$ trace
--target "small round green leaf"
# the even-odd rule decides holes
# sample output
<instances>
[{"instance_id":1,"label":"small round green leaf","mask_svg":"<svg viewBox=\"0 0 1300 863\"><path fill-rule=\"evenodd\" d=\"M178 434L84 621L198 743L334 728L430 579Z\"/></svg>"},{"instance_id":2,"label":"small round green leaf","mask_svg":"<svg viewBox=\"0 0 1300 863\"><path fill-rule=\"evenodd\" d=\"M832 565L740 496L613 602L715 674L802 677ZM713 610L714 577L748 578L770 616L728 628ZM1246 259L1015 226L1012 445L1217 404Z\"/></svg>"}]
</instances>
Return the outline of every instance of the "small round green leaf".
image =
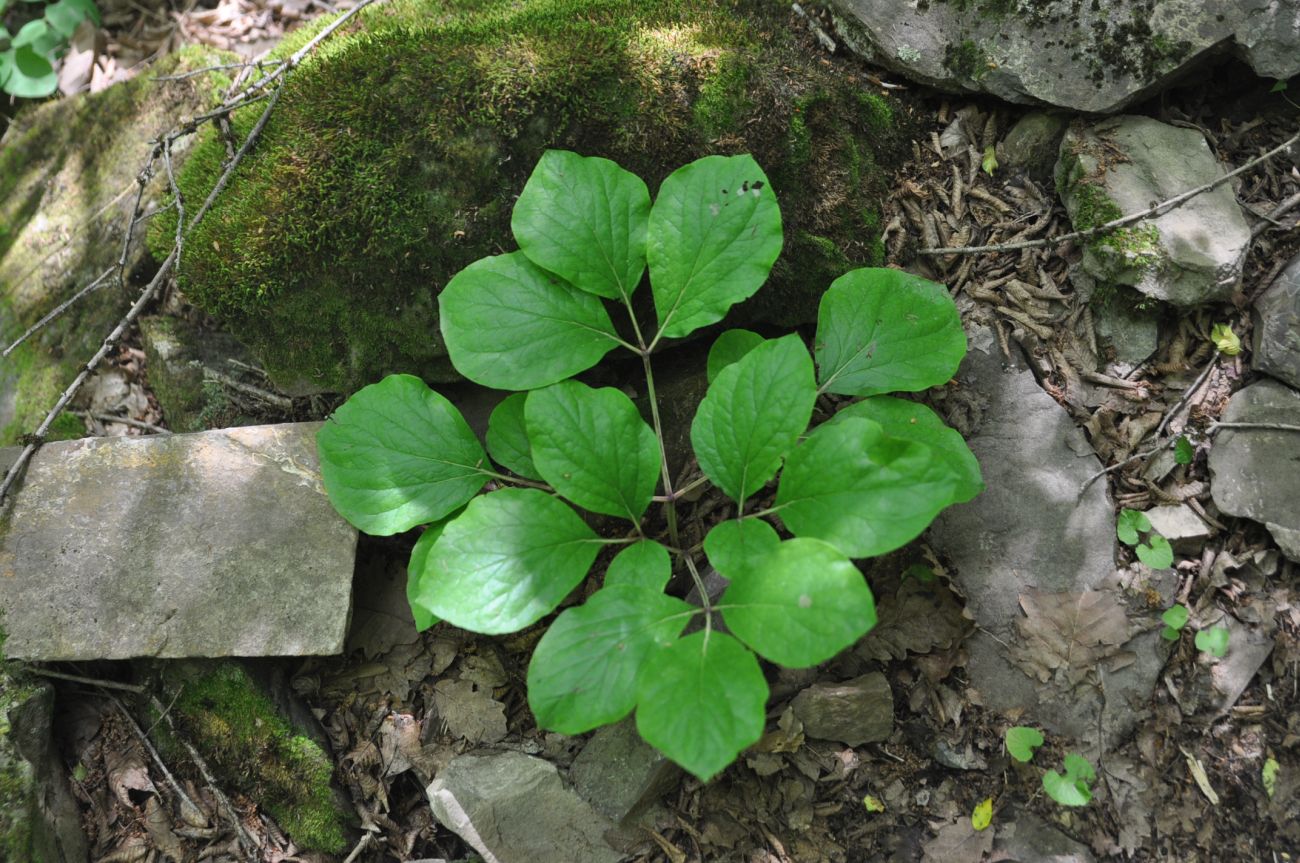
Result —
<instances>
[{"instance_id":1,"label":"small round green leaf","mask_svg":"<svg viewBox=\"0 0 1300 863\"><path fill-rule=\"evenodd\" d=\"M427 565L428 555L441 534L448 520L444 520L428 527L421 535L412 550L407 567L407 597L418 631L425 631L439 622L439 618L429 611L422 597L422 590L437 581L437 574L430 571Z\"/></svg>"},{"instance_id":2,"label":"small round green leaf","mask_svg":"<svg viewBox=\"0 0 1300 863\"><path fill-rule=\"evenodd\" d=\"M757 518L733 519L721 522L714 526L706 536L703 545L709 561L715 570L730 581L745 577L750 570L779 547L781 542L776 530L765 521Z\"/></svg>"},{"instance_id":3,"label":"small round green leaf","mask_svg":"<svg viewBox=\"0 0 1300 863\"><path fill-rule=\"evenodd\" d=\"M1189 611L1187 607L1180 604L1175 605L1163 613L1161 618L1165 625L1175 630L1181 630L1186 624L1189 618Z\"/></svg>"},{"instance_id":4,"label":"small round green leaf","mask_svg":"<svg viewBox=\"0 0 1300 863\"><path fill-rule=\"evenodd\" d=\"M1070 806L1084 806L1091 800L1091 781L1096 779L1095 771L1088 761L1076 753L1071 753L1064 759L1065 775L1052 771L1047 771L1042 780L1044 789L1049 796L1061 805Z\"/></svg>"},{"instance_id":5,"label":"small round green leaf","mask_svg":"<svg viewBox=\"0 0 1300 863\"><path fill-rule=\"evenodd\" d=\"M781 250L783 239L780 211L772 187L754 159L747 154L734 156L708 156L677 169L664 181L650 213L647 250L652 290L662 337L677 338L720 320L732 305L753 295L766 279Z\"/></svg>"},{"instance_id":6,"label":"small round green leaf","mask_svg":"<svg viewBox=\"0 0 1300 863\"><path fill-rule=\"evenodd\" d=\"M808 426L816 396L812 362L801 338L793 334L758 345L741 359L723 369L709 387L691 426L691 442L702 472L731 498L740 502L754 494L776 474L782 460Z\"/></svg>"},{"instance_id":7,"label":"small round green leaf","mask_svg":"<svg viewBox=\"0 0 1300 863\"><path fill-rule=\"evenodd\" d=\"M858 640L875 625L877 619L873 596L858 568L835 547L816 539L794 539L781 543L776 550L756 561L741 577L731 582L719 604L729 628L743 642L765 658L790 668L810 667L826 661Z\"/></svg>"},{"instance_id":8,"label":"small round green leaf","mask_svg":"<svg viewBox=\"0 0 1300 863\"><path fill-rule=\"evenodd\" d=\"M864 268L851 271L834 281L820 302L816 340L817 376L823 390L846 395L868 396L897 391L918 391L945 383L954 375L966 351L966 340L957 308L943 286L899 270Z\"/></svg>"},{"instance_id":9,"label":"small round green leaf","mask_svg":"<svg viewBox=\"0 0 1300 863\"><path fill-rule=\"evenodd\" d=\"M539 726L566 734L578 734L619 720L631 712L636 702L638 677L644 660L652 650L672 644L698 608L652 589L627 585L613 585L597 591L584 604L562 612L536 646L527 674L528 701Z\"/></svg>"},{"instance_id":10,"label":"small round green leaf","mask_svg":"<svg viewBox=\"0 0 1300 863\"><path fill-rule=\"evenodd\" d=\"M1146 565L1154 569L1163 569L1172 566L1174 557L1171 545L1166 538L1158 534L1152 534L1145 543L1136 546L1136 553L1139 559Z\"/></svg>"},{"instance_id":11,"label":"small round green leaf","mask_svg":"<svg viewBox=\"0 0 1300 863\"><path fill-rule=\"evenodd\" d=\"M638 521L651 501L661 468L661 453L657 437L640 415L631 399L615 388L593 388L571 379L530 393L525 404L526 426L532 449L533 462L542 477L560 494L588 510Z\"/></svg>"},{"instance_id":12,"label":"small round green leaf","mask_svg":"<svg viewBox=\"0 0 1300 863\"><path fill-rule=\"evenodd\" d=\"M57 88L57 74L45 56L29 45L11 48L12 59L9 74L4 84L5 91L18 98L39 99L53 94Z\"/></svg>"},{"instance_id":13,"label":"small round green leaf","mask_svg":"<svg viewBox=\"0 0 1300 863\"><path fill-rule=\"evenodd\" d=\"M707 380L711 384L724 368L739 360L756 347L766 341L760 334L745 329L731 329L724 332L716 339L709 352L707 360Z\"/></svg>"},{"instance_id":14,"label":"small round green leaf","mask_svg":"<svg viewBox=\"0 0 1300 863\"><path fill-rule=\"evenodd\" d=\"M838 412L829 422L834 422L851 417L865 418L879 423L887 436L920 442L930 447L936 457L947 463L956 479L954 489L954 503L966 502L980 493L984 487L979 464L960 433L946 425L935 412L923 404L890 396L875 396L852 404Z\"/></svg>"},{"instance_id":15,"label":"small round green leaf","mask_svg":"<svg viewBox=\"0 0 1300 863\"><path fill-rule=\"evenodd\" d=\"M823 539L855 559L885 553L901 546L918 536L940 511L954 501L957 480L947 462L935 456L926 444L887 437L875 421L852 417L818 427L788 458L775 499L781 518L792 534Z\"/></svg>"},{"instance_id":16,"label":"small round green leaf","mask_svg":"<svg viewBox=\"0 0 1300 863\"><path fill-rule=\"evenodd\" d=\"M361 531L375 535L392 535L442 518L471 499L487 481L481 467L487 455L456 407L413 375L392 375L353 394L316 433L323 483L335 510Z\"/></svg>"},{"instance_id":17,"label":"small round green leaf","mask_svg":"<svg viewBox=\"0 0 1300 863\"><path fill-rule=\"evenodd\" d=\"M524 410L527 393L514 393L496 406L490 415L486 439L488 453L496 463L524 478L538 480L542 478L532 461L531 449L526 430Z\"/></svg>"},{"instance_id":18,"label":"small round green leaf","mask_svg":"<svg viewBox=\"0 0 1300 863\"><path fill-rule=\"evenodd\" d=\"M518 199L512 215L511 228L522 252L537 265L562 277L580 289L611 300L629 298L640 281L646 265L646 234L651 202L645 182L608 159L582 156L568 151L548 150L543 154Z\"/></svg>"},{"instance_id":19,"label":"small round green leaf","mask_svg":"<svg viewBox=\"0 0 1300 863\"><path fill-rule=\"evenodd\" d=\"M461 516L448 523L426 558L427 587L422 582L420 595L430 612L458 627L485 634L499 634L521 630L552 611L584 578L601 547L601 540L572 509L558 499L534 489L504 489L472 500Z\"/></svg>"},{"instance_id":20,"label":"small round green leaf","mask_svg":"<svg viewBox=\"0 0 1300 863\"><path fill-rule=\"evenodd\" d=\"M44 13L44 18L51 28L65 39L70 39L77 27L87 16L88 12L85 5L74 0L59 0L46 6Z\"/></svg>"},{"instance_id":21,"label":"small round green leaf","mask_svg":"<svg viewBox=\"0 0 1300 863\"><path fill-rule=\"evenodd\" d=\"M662 592L671 577L672 566L668 550L659 543L649 540L642 540L626 547L615 556L606 571L604 581L605 587L622 586L632 586Z\"/></svg>"},{"instance_id":22,"label":"small round green leaf","mask_svg":"<svg viewBox=\"0 0 1300 863\"><path fill-rule=\"evenodd\" d=\"M36 53L44 57L48 55L60 46L64 40L44 19L36 19L25 24L12 39L12 48L29 47Z\"/></svg>"},{"instance_id":23,"label":"small round green leaf","mask_svg":"<svg viewBox=\"0 0 1300 863\"><path fill-rule=\"evenodd\" d=\"M1176 440L1174 450L1176 463L1180 465L1187 465L1193 463L1195 456L1195 449L1186 436L1179 436Z\"/></svg>"},{"instance_id":24,"label":"small round green leaf","mask_svg":"<svg viewBox=\"0 0 1300 863\"><path fill-rule=\"evenodd\" d=\"M453 366L463 375L481 385L501 389L523 390L546 386L592 367L618 344L618 338L601 300L572 286L533 264L524 254L517 252L478 260L455 275L439 295L440 325Z\"/></svg>"},{"instance_id":25,"label":"small round green leaf","mask_svg":"<svg viewBox=\"0 0 1300 863\"><path fill-rule=\"evenodd\" d=\"M1194 642L1197 649L1207 652L1218 658L1225 656L1228 648L1230 632L1226 627L1217 626L1197 632Z\"/></svg>"},{"instance_id":26,"label":"small round green leaf","mask_svg":"<svg viewBox=\"0 0 1300 863\"><path fill-rule=\"evenodd\" d=\"M1019 762L1027 763L1034 757L1034 751L1044 743L1044 737L1038 729L1032 727L1016 726L1007 729L1005 733L1005 743L1008 753Z\"/></svg>"},{"instance_id":27,"label":"small round green leaf","mask_svg":"<svg viewBox=\"0 0 1300 863\"><path fill-rule=\"evenodd\" d=\"M707 781L733 761L741 751L756 742L763 734L768 687L757 658L735 638L716 631L704 630L682 638L666 648L652 651L642 667L638 683L636 722L641 738L702 781Z\"/></svg>"},{"instance_id":28,"label":"small round green leaf","mask_svg":"<svg viewBox=\"0 0 1300 863\"><path fill-rule=\"evenodd\" d=\"M1151 525L1146 515L1142 512L1130 509L1122 509L1118 517L1116 530L1118 538L1127 545L1136 545L1139 540L1139 533L1151 531Z\"/></svg>"}]
</instances>

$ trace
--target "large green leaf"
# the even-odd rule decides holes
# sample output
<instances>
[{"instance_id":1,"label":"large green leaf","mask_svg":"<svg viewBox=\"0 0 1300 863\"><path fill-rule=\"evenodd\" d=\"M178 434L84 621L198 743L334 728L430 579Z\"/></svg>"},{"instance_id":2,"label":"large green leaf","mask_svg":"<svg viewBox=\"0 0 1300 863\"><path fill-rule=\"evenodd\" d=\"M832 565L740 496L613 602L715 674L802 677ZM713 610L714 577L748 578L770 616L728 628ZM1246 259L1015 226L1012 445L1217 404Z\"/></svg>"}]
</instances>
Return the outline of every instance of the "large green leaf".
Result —
<instances>
[{"instance_id":1,"label":"large green leaf","mask_svg":"<svg viewBox=\"0 0 1300 863\"><path fill-rule=\"evenodd\" d=\"M765 708L769 690L756 657L735 638L717 631L703 630L680 639L667 648L652 651L643 666L639 678L636 717L637 730L646 741L704 782L710 779L762 736L765 723Z\"/></svg>"},{"instance_id":2,"label":"large green leaf","mask_svg":"<svg viewBox=\"0 0 1300 863\"><path fill-rule=\"evenodd\" d=\"M921 533L939 511L953 502L956 478L946 462L936 457L926 444L885 436L879 424L869 420L853 417L818 427L788 458L775 501L785 526L795 535L814 537L827 541L852 558L880 555L903 545Z\"/></svg>"},{"instance_id":3,"label":"large green leaf","mask_svg":"<svg viewBox=\"0 0 1300 863\"><path fill-rule=\"evenodd\" d=\"M640 281L646 265L646 234L651 202L645 182L608 159L582 156L568 151L548 150L543 154L518 199L512 214L511 226L521 251L539 266L563 277L580 289L605 298L622 299L630 297Z\"/></svg>"},{"instance_id":4,"label":"large green leaf","mask_svg":"<svg viewBox=\"0 0 1300 863\"><path fill-rule=\"evenodd\" d=\"M761 335L746 329L729 329L719 335L710 349L707 359L706 371L708 383L712 383L723 369L735 362L766 341Z\"/></svg>"},{"instance_id":5,"label":"large green leaf","mask_svg":"<svg viewBox=\"0 0 1300 863\"><path fill-rule=\"evenodd\" d=\"M927 406L909 400L888 396L875 396L850 405L837 413L830 422L835 422L852 417L865 418L879 423L887 436L924 443L932 449L936 458L943 460L948 466L955 478L953 503L966 502L980 493L984 487L979 464L960 433L946 425L938 415Z\"/></svg>"},{"instance_id":6,"label":"large green leaf","mask_svg":"<svg viewBox=\"0 0 1300 863\"><path fill-rule=\"evenodd\" d=\"M733 580L718 604L730 629L742 641L765 658L791 668L809 667L824 662L858 640L877 623L873 597L861 573L841 551L819 539L792 539L760 558L741 578Z\"/></svg>"},{"instance_id":7,"label":"large green leaf","mask_svg":"<svg viewBox=\"0 0 1300 863\"><path fill-rule=\"evenodd\" d=\"M573 510L554 497L535 489L505 489L474 499L460 517L448 523L425 561L427 588L422 582L420 595L430 612L458 627L486 634L511 633L531 624L550 612L582 581L603 543Z\"/></svg>"},{"instance_id":8,"label":"large green leaf","mask_svg":"<svg viewBox=\"0 0 1300 863\"><path fill-rule=\"evenodd\" d=\"M616 584L597 591L582 605L562 611L535 648L527 674L528 701L539 726L566 734L578 734L616 721L630 713L636 703L638 678L644 659L654 649L672 644L698 608L649 588Z\"/></svg>"},{"instance_id":9,"label":"large green leaf","mask_svg":"<svg viewBox=\"0 0 1300 863\"><path fill-rule=\"evenodd\" d=\"M486 438L487 449L493 460L519 476L534 480L542 479L532 460L531 449L526 430L524 410L528 393L515 393L505 399L495 407L490 416Z\"/></svg>"},{"instance_id":10,"label":"large green leaf","mask_svg":"<svg viewBox=\"0 0 1300 863\"><path fill-rule=\"evenodd\" d=\"M782 224L775 194L764 173L750 155L708 156L678 169L663 182L650 214L647 251L653 295L662 337L678 338L721 319L732 305L753 295L766 279L782 248Z\"/></svg>"},{"instance_id":11,"label":"large green leaf","mask_svg":"<svg viewBox=\"0 0 1300 863\"><path fill-rule=\"evenodd\" d=\"M604 582L605 587L629 585L662 592L671 577L672 566L668 550L659 543L649 540L641 540L621 550L611 562L605 573Z\"/></svg>"},{"instance_id":12,"label":"large green leaf","mask_svg":"<svg viewBox=\"0 0 1300 863\"><path fill-rule=\"evenodd\" d=\"M429 554L450 518L429 526L421 535L412 550L407 566L407 597L416 625L417 631L424 631L439 622L438 617L430 612L423 597L423 592L437 580L437 574L430 571L427 563Z\"/></svg>"},{"instance_id":13,"label":"large green leaf","mask_svg":"<svg viewBox=\"0 0 1300 863\"><path fill-rule=\"evenodd\" d=\"M525 406L526 426L532 448L533 463L544 479L561 494L586 509L637 521L650 503L660 474L661 454L658 439L627 396L615 388L595 389L571 379L530 393Z\"/></svg>"},{"instance_id":14,"label":"large green leaf","mask_svg":"<svg viewBox=\"0 0 1300 863\"><path fill-rule=\"evenodd\" d=\"M816 340L818 378L823 390L848 395L868 396L895 391L917 391L945 383L954 375L967 347L957 308L943 286L899 270L864 268L848 272L832 283L820 302Z\"/></svg>"},{"instance_id":15,"label":"large green leaf","mask_svg":"<svg viewBox=\"0 0 1300 863\"><path fill-rule=\"evenodd\" d=\"M719 574L732 581L744 577L768 555L774 552L781 543L779 536L773 527L759 518L748 518L740 520L734 519L721 522L714 526L705 537L703 546L710 563Z\"/></svg>"},{"instance_id":16,"label":"large green leaf","mask_svg":"<svg viewBox=\"0 0 1300 863\"><path fill-rule=\"evenodd\" d=\"M719 373L701 403L691 427L691 442L703 473L728 495L740 503L753 494L775 475L784 456L807 428L816 396L812 362L801 338L793 334L763 343Z\"/></svg>"},{"instance_id":17,"label":"large green leaf","mask_svg":"<svg viewBox=\"0 0 1300 863\"><path fill-rule=\"evenodd\" d=\"M601 299L574 288L558 277L534 265L521 251L477 260L454 276L439 295L440 325L452 363L467 378L490 388L522 390L545 386L592 367L619 342Z\"/></svg>"},{"instance_id":18,"label":"large green leaf","mask_svg":"<svg viewBox=\"0 0 1300 863\"><path fill-rule=\"evenodd\" d=\"M470 500L488 480L481 467L487 456L457 408L413 375L392 375L352 395L316 433L323 483L334 508L359 530L376 535L392 535L441 518Z\"/></svg>"}]
</instances>

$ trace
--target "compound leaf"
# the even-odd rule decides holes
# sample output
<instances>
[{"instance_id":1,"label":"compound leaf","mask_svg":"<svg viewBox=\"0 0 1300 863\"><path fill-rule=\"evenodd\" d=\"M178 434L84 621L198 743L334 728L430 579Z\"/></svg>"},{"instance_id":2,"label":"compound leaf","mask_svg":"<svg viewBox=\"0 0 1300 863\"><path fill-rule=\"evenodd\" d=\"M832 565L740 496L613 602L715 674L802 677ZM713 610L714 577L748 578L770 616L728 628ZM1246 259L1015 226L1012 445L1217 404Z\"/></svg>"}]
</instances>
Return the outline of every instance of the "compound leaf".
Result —
<instances>
[{"instance_id":1,"label":"compound leaf","mask_svg":"<svg viewBox=\"0 0 1300 863\"><path fill-rule=\"evenodd\" d=\"M710 349L707 360L707 382L712 383L720 372L729 365L739 360L766 340L760 334L744 329L730 329L720 334Z\"/></svg>"},{"instance_id":2,"label":"compound leaf","mask_svg":"<svg viewBox=\"0 0 1300 863\"><path fill-rule=\"evenodd\" d=\"M753 295L765 281L782 248L783 237L780 213L774 193L765 174L750 155L708 156L677 169L662 184L650 214L647 253L652 291L662 337L678 338L721 319L732 305Z\"/></svg>"},{"instance_id":3,"label":"compound leaf","mask_svg":"<svg viewBox=\"0 0 1300 863\"><path fill-rule=\"evenodd\" d=\"M609 299L626 299L632 295L646 267L646 234L651 202L645 182L608 159L582 156L568 151L548 150L543 154L518 199L512 214L511 226L521 251L539 266L562 277L581 290Z\"/></svg>"},{"instance_id":4,"label":"compound leaf","mask_svg":"<svg viewBox=\"0 0 1300 863\"><path fill-rule=\"evenodd\" d=\"M946 425L935 412L923 404L890 396L875 396L852 404L838 412L829 422L835 422L848 417L865 418L879 423L887 436L920 442L930 447L935 457L947 463L955 479L953 503L963 503L977 496L984 488L979 464L960 433Z\"/></svg>"},{"instance_id":5,"label":"compound leaf","mask_svg":"<svg viewBox=\"0 0 1300 863\"><path fill-rule=\"evenodd\" d=\"M783 522L794 535L824 539L851 557L873 556L898 548L919 535L939 511L954 501L955 478L947 462L935 456L927 445L886 436L878 422L852 417L819 427L788 457L775 500Z\"/></svg>"},{"instance_id":6,"label":"compound leaf","mask_svg":"<svg viewBox=\"0 0 1300 863\"><path fill-rule=\"evenodd\" d=\"M774 476L784 457L808 425L816 395L812 362L799 336L792 334L779 339L767 341L721 371L702 400L691 427L691 442L703 473L728 496L740 502L752 495Z\"/></svg>"},{"instance_id":7,"label":"compound leaf","mask_svg":"<svg viewBox=\"0 0 1300 863\"><path fill-rule=\"evenodd\" d=\"M460 517L448 523L426 558L425 571L432 583L421 588L421 597L430 612L460 628L487 634L514 632L533 623L554 609L583 579L601 547L601 540L569 506L542 491L531 489L504 489L472 500Z\"/></svg>"},{"instance_id":8,"label":"compound leaf","mask_svg":"<svg viewBox=\"0 0 1300 863\"><path fill-rule=\"evenodd\" d=\"M643 665L638 684L636 724L642 738L702 781L706 781L732 762L740 752L757 741L763 735L768 687L757 658L736 639L718 631L702 630L680 639L667 648L653 651Z\"/></svg>"},{"instance_id":9,"label":"compound leaf","mask_svg":"<svg viewBox=\"0 0 1300 863\"><path fill-rule=\"evenodd\" d=\"M956 307L943 286L904 272L890 269L864 268L851 271L834 281L820 302L816 340L817 376L823 390L846 395L868 396L895 391L918 391L947 382L956 371L966 350L966 339Z\"/></svg>"},{"instance_id":10,"label":"compound leaf","mask_svg":"<svg viewBox=\"0 0 1300 863\"><path fill-rule=\"evenodd\" d=\"M1016 726L1007 729L1005 733L1005 742L1008 753L1019 762L1027 763L1033 759L1035 750L1044 744L1044 737L1038 729L1032 727Z\"/></svg>"},{"instance_id":11,"label":"compound leaf","mask_svg":"<svg viewBox=\"0 0 1300 863\"><path fill-rule=\"evenodd\" d=\"M732 580L744 577L748 571L768 555L774 552L781 543L779 536L772 526L758 518L748 518L740 520L733 519L721 522L714 526L706 536L703 545L709 560L714 569L726 578Z\"/></svg>"},{"instance_id":12,"label":"compound leaf","mask_svg":"<svg viewBox=\"0 0 1300 863\"><path fill-rule=\"evenodd\" d=\"M637 521L650 503L661 469L661 453L657 438L627 396L615 388L593 388L571 379L530 393L525 404L525 418L534 464L544 479L562 495L588 510Z\"/></svg>"},{"instance_id":13,"label":"compound leaf","mask_svg":"<svg viewBox=\"0 0 1300 863\"><path fill-rule=\"evenodd\" d=\"M452 363L459 372L476 383L493 388L523 390L546 386L585 370L599 362L619 341L605 308L598 297L578 290L532 263L522 252L516 252L477 260L453 277L439 295L440 325Z\"/></svg>"},{"instance_id":14,"label":"compound leaf","mask_svg":"<svg viewBox=\"0 0 1300 863\"><path fill-rule=\"evenodd\" d=\"M490 415L486 438L488 452L497 463L522 477L534 480L542 479L533 462L525 423L524 408L528 393L515 393L506 398L496 406Z\"/></svg>"},{"instance_id":15,"label":"compound leaf","mask_svg":"<svg viewBox=\"0 0 1300 863\"><path fill-rule=\"evenodd\" d=\"M488 480L480 467L487 456L461 414L449 401L412 375L392 375L353 394L316 433L323 481L331 503L342 516L361 531L376 535L392 535L444 517L473 497Z\"/></svg>"},{"instance_id":16,"label":"compound leaf","mask_svg":"<svg viewBox=\"0 0 1300 863\"><path fill-rule=\"evenodd\" d=\"M662 592L670 578L672 565L667 548L651 540L641 540L623 549L614 557L606 571L604 581L605 587L622 586L632 586Z\"/></svg>"},{"instance_id":17,"label":"compound leaf","mask_svg":"<svg viewBox=\"0 0 1300 863\"><path fill-rule=\"evenodd\" d=\"M811 667L827 660L855 642L874 626L877 620L873 596L858 568L840 550L818 539L795 539L780 543L776 549L756 561L741 578L732 581L719 602L729 629L743 642L765 658L790 668Z\"/></svg>"},{"instance_id":18,"label":"compound leaf","mask_svg":"<svg viewBox=\"0 0 1300 863\"><path fill-rule=\"evenodd\" d=\"M606 586L592 595L584 604L562 612L536 646L527 674L528 701L540 726L566 734L578 734L621 719L635 707L639 673L646 656L657 647L666 647L674 641L697 609L680 599L667 596L657 590L628 584Z\"/></svg>"}]
</instances>

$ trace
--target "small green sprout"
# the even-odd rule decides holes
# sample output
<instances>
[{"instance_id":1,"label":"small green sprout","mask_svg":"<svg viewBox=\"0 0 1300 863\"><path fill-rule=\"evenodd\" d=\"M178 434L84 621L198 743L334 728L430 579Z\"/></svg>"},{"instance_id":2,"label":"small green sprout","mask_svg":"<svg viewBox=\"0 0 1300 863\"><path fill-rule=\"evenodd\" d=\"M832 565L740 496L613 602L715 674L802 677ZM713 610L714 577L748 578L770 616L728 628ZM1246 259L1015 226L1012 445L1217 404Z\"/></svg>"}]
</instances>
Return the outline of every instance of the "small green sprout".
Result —
<instances>
[{"instance_id":1,"label":"small green sprout","mask_svg":"<svg viewBox=\"0 0 1300 863\"><path fill-rule=\"evenodd\" d=\"M1032 727L1016 726L1007 729L1005 733L1005 743L1008 753L1019 762L1027 763L1034 757L1034 751L1044 743L1044 737L1038 729Z\"/></svg>"},{"instance_id":2,"label":"small green sprout","mask_svg":"<svg viewBox=\"0 0 1300 863\"><path fill-rule=\"evenodd\" d=\"M1064 758L1064 775L1054 771L1048 771L1043 777L1042 781L1045 792L1058 803L1065 806L1084 806L1092 799L1091 784L1096 777L1095 770L1087 759L1076 753L1071 753Z\"/></svg>"},{"instance_id":3,"label":"small green sprout","mask_svg":"<svg viewBox=\"0 0 1300 863\"><path fill-rule=\"evenodd\" d=\"M1279 764L1275 758L1269 757L1265 762L1262 769L1261 774L1262 783L1268 797L1272 799L1276 793L1277 781L1277 776L1279 769Z\"/></svg>"},{"instance_id":4,"label":"small green sprout","mask_svg":"<svg viewBox=\"0 0 1300 863\"><path fill-rule=\"evenodd\" d=\"M1162 634L1163 638L1170 641L1177 641L1181 631L1189 619L1189 611L1185 606L1178 604L1163 612L1161 620L1166 624Z\"/></svg>"},{"instance_id":5,"label":"small green sprout","mask_svg":"<svg viewBox=\"0 0 1300 863\"><path fill-rule=\"evenodd\" d=\"M1229 630L1221 625L1198 631L1195 638L1195 644L1198 649L1219 658L1225 656L1228 648L1229 638Z\"/></svg>"},{"instance_id":6,"label":"small green sprout","mask_svg":"<svg viewBox=\"0 0 1300 863\"><path fill-rule=\"evenodd\" d=\"M1187 465L1193 462L1195 454L1194 448L1186 436L1180 436L1175 443L1174 451L1176 463L1180 465Z\"/></svg>"},{"instance_id":7,"label":"small green sprout","mask_svg":"<svg viewBox=\"0 0 1300 863\"><path fill-rule=\"evenodd\" d=\"M1241 351L1241 340L1228 324L1215 324L1211 331L1210 337L1215 346L1226 356L1237 356Z\"/></svg>"},{"instance_id":8,"label":"small green sprout","mask_svg":"<svg viewBox=\"0 0 1300 863\"><path fill-rule=\"evenodd\" d=\"M985 148L981 164L982 171L992 177L999 166L997 159L994 146L990 145Z\"/></svg>"},{"instance_id":9,"label":"small green sprout","mask_svg":"<svg viewBox=\"0 0 1300 863\"><path fill-rule=\"evenodd\" d=\"M1140 561L1153 569L1169 568L1173 563L1173 552L1168 540L1153 529L1146 515L1142 512L1130 509L1122 509L1117 524L1117 536L1123 543L1134 547ZM1143 542L1140 534L1149 534Z\"/></svg>"}]
</instances>

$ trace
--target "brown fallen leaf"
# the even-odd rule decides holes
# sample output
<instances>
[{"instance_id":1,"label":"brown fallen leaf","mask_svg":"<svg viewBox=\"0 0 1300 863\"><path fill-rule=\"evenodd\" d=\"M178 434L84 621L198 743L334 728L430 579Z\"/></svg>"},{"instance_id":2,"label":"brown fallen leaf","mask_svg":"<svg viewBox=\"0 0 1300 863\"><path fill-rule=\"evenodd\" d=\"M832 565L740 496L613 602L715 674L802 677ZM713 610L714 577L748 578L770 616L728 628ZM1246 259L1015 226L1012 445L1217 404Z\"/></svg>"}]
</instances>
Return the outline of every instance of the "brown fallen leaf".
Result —
<instances>
[{"instance_id":1,"label":"brown fallen leaf","mask_svg":"<svg viewBox=\"0 0 1300 863\"><path fill-rule=\"evenodd\" d=\"M955 822L945 823L936 827L936 836L923 844L923 860L927 863L979 863L992 849L995 830L975 831L969 818L963 818Z\"/></svg>"},{"instance_id":2,"label":"brown fallen leaf","mask_svg":"<svg viewBox=\"0 0 1300 863\"><path fill-rule=\"evenodd\" d=\"M1098 663L1115 653L1132 635L1133 629L1122 608L1110 593L1103 591L1051 593L1030 588L1020 595L1020 604L1026 616L1018 622L1021 640L1012 650L1012 658L1026 673L1044 683L1054 679L1071 687L1081 684L1094 670Z\"/></svg>"}]
</instances>

